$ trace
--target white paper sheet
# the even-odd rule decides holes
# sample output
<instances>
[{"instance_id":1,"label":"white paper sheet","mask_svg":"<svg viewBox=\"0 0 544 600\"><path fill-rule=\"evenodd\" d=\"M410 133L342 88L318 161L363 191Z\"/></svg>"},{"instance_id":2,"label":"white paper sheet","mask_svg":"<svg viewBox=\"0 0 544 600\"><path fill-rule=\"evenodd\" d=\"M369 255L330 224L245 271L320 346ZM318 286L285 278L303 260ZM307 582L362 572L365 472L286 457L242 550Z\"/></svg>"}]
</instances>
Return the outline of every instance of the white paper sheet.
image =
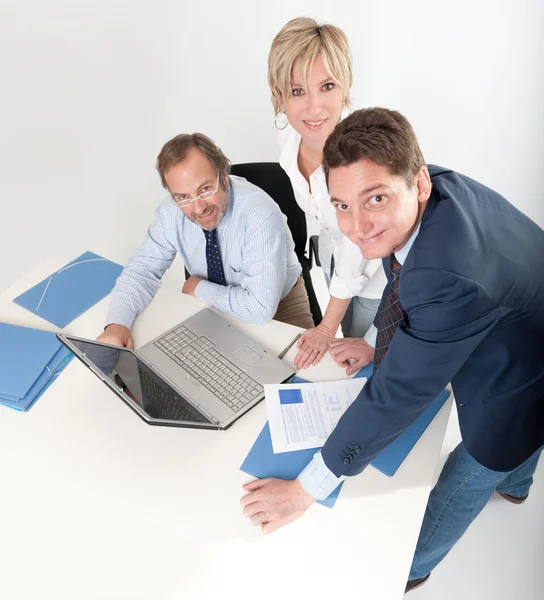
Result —
<instances>
[{"instance_id":1,"label":"white paper sheet","mask_svg":"<svg viewBox=\"0 0 544 600\"><path fill-rule=\"evenodd\" d=\"M265 399L274 453L321 447L334 429L340 418L361 391L367 380L366 377L332 382L265 385Z\"/></svg>"}]
</instances>

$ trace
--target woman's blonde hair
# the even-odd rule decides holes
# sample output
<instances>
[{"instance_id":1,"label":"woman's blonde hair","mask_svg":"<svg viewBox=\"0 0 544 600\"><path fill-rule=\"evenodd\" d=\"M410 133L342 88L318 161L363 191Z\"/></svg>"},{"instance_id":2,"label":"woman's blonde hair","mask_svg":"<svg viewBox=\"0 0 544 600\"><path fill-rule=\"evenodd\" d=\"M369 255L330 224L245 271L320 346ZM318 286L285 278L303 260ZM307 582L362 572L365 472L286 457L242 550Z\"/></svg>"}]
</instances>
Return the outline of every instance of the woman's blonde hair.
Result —
<instances>
[{"instance_id":1,"label":"woman's blonde hair","mask_svg":"<svg viewBox=\"0 0 544 600\"><path fill-rule=\"evenodd\" d=\"M345 106L350 106L350 90L352 83L352 59L347 37L342 30L332 25L320 25L312 18L299 17L289 21L274 38L268 58L268 80L272 95L272 102L276 114L282 110L282 106L291 94L292 83L291 76L294 62L299 59L303 83L306 88L308 69L317 57L321 56L325 66L334 80L341 86L344 95L343 102Z\"/></svg>"}]
</instances>

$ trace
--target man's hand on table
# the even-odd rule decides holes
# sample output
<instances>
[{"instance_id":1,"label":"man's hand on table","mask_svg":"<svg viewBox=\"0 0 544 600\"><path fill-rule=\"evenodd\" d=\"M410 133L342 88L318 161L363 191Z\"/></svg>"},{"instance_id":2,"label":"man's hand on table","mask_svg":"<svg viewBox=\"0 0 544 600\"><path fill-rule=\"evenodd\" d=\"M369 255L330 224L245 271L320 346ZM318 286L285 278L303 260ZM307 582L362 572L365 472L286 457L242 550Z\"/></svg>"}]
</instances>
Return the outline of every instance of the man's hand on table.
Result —
<instances>
[{"instance_id":1,"label":"man's hand on table","mask_svg":"<svg viewBox=\"0 0 544 600\"><path fill-rule=\"evenodd\" d=\"M188 295L195 296L195 290L198 284L202 279L196 276L190 276L185 282L182 289L182 293L184 293Z\"/></svg>"},{"instance_id":2,"label":"man's hand on table","mask_svg":"<svg viewBox=\"0 0 544 600\"><path fill-rule=\"evenodd\" d=\"M332 357L339 366L346 368L346 374L349 375L353 374L363 367L370 363L374 358L374 348L363 338L339 338L332 341L329 350ZM349 360L355 361L350 364Z\"/></svg>"},{"instance_id":3,"label":"man's hand on table","mask_svg":"<svg viewBox=\"0 0 544 600\"><path fill-rule=\"evenodd\" d=\"M134 347L134 341L130 331L127 327L119 324L109 324L101 335L96 340L100 342L133 349Z\"/></svg>"},{"instance_id":4,"label":"man's hand on table","mask_svg":"<svg viewBox=\"0 0 544 600\"><path fill-rule=\"evenodd\" d=\"M261 527L263 533L268 534L297 519L314 503L315 499L304 490L298 479L290 481L271 478L266 478L245 484L243 488L250 493L242 497L241 502L244 516L248 517L253 525Z\"/></svg>"}]
</instances>

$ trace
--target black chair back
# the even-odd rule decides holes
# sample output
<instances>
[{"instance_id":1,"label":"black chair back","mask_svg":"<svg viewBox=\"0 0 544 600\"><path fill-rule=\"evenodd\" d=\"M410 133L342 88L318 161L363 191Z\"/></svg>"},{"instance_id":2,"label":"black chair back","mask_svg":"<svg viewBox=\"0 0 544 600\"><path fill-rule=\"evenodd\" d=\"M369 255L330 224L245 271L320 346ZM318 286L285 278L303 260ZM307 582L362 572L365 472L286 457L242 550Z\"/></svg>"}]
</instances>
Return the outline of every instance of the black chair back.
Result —
<instances>
[{"instance_id":1,"label":"black chair back","mask_svg":"<svg viewBox=\"0 0 544 600\"><path fill-rule=\"evenodd\" d=\"M278 205L287 218L287 222L293 237L296 253L302 267L302 272L310 303L310 307L315 325L322 321L322 313L313 286L310 273L311 264L306 254L307 230L305 214L297 204L289 177L278 163L268 162L261 163L249 163L232 165L231 174L243 177L266 192Z\"/></svg>"}]
</instances>

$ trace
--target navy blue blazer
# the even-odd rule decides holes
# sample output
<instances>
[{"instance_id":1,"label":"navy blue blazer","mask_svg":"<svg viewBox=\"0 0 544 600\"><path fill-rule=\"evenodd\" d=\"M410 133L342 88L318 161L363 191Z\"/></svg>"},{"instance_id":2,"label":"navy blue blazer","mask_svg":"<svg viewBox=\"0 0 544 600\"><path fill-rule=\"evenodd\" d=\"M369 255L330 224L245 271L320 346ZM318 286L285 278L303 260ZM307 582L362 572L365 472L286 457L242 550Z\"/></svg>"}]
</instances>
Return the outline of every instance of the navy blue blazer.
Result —
<instances>
[{"instance_id":1,"label":"navy blue blazer","mask_svg":"<svg viewBox=\"0 0 544 600\"><path fill-rule=\"evenodd\" d=\"M446 385L451 382L457 404L461 433L467 451L482 465L496 471L512 471L544 444L544 231L494 191L469 178L443 168L430 166L432 192L422 218L420 230L402 268L399 281L399 298L405 314L378 369L343 416L321 451L325 463L336 476L357 474L386 446L411 425ZM385 272L390 277L389 259L384 259Z\"/></svg>"}]
</instances>

